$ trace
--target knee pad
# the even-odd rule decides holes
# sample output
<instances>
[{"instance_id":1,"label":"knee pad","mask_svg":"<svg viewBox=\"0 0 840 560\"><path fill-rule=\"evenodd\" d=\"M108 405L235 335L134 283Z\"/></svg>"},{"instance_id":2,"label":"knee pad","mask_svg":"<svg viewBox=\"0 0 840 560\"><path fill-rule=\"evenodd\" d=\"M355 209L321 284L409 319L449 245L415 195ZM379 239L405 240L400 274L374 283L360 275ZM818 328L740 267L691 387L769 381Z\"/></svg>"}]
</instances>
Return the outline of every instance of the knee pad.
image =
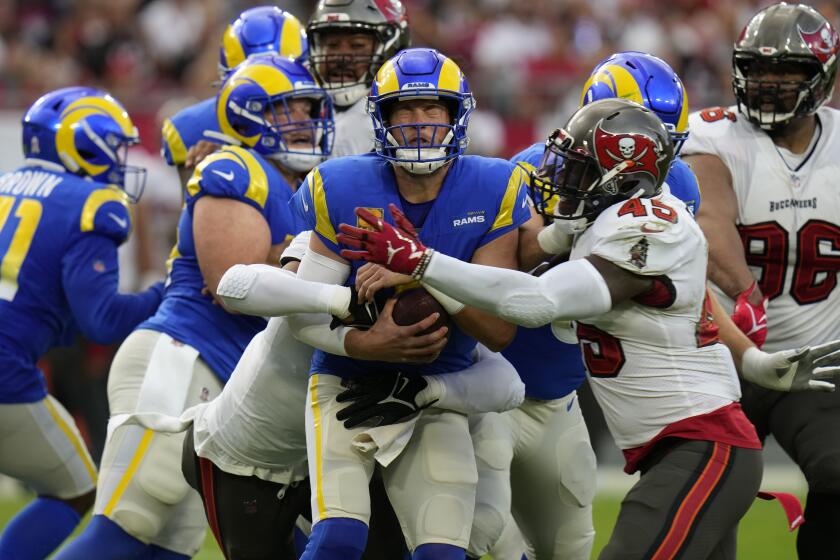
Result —
<instances>
[{"instance_id":1,"label":"knee pad","mask_svg":"<svg viewBox=\"0 0 840 560\"><path fill-rule=\"evenodd\" d=\"M499 540L506 526L511 517L508 511L507 515L489 504L476 503L474 514L473 523L470 535L470 540L468 549L470 554L477 557L481 557L489 553Z\"/></svg>"},{"instance_id":2,"label":"knee pad","mask_svg":"<svg viewBox=\"0 0 840 560\"><path fill-rule=\"evenodd\" d=\"M313 527L309 542L301 560L357 560L361 558L366 545L368 526L361 521L349 518L330 518L318 522Z\"/></svg>"},{"instance_id":3,"label":"knee pad","mask_svg":"<svg viewBox=\"0 0 840 560\"><path fill-rule=\"evenodd\" d=\"M155 433L150 443L149 448L137 473L137 482L146 493L164 504L171 505L179 503L186 495L190 489L183 475L181 467L181 460L184 434L165 434Z\"/></svg>"},{"instance_id":4,"label":"knee pad","mask_svg":"<svg viewBox=\"0 0 840 560\"><path fill-rule=\"evenodd\" d=\"M465 553L464 549L457 547L453 545L437 543L429 543L417 547L412 555L412 560L465 560Z\"/></svg>"}]
</instances>

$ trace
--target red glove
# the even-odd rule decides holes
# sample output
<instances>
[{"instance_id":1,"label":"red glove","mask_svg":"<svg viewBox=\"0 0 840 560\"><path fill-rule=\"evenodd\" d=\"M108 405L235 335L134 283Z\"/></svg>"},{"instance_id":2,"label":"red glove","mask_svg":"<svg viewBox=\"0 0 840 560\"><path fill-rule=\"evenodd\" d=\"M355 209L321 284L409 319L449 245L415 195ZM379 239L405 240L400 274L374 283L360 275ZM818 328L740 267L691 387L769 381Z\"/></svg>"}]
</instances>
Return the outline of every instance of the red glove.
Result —
<instances>
[{"instance_id":1,"label":"red glove","mask_svg":"<svg viewBox=\"0 0 840 560\"><path fill-rule=\"evenodd\" d=\"M759 305L752 304L748 299L750 296L758 287L755 281L748 289L739 294L736 300L734 310L731 318L737 327L748 336L753 343L760 349L765 342L767 335L767 320L765 306L768 298L764 298Z\"/></svg>"},{"instance_id":2,"label":"red glove","mask_svg":"<svg viewBox=\"0 0 840 560\"><path fill-rule=\"evenodd\" d=\"M362 250L356 251L345 249L341 251L341 256L350 260L365 260L380 264L395 272L410 275L416 279L420 279L431 257L432 250L427 248L421 243L413 226L405 216L394 204L389 204L389 211L394 220L396 228L364 208L355 208L356 215L372 227L374 231L345 224L340 224L340 233L337 237L338 242Z\"/></svg>"}]
</instances>

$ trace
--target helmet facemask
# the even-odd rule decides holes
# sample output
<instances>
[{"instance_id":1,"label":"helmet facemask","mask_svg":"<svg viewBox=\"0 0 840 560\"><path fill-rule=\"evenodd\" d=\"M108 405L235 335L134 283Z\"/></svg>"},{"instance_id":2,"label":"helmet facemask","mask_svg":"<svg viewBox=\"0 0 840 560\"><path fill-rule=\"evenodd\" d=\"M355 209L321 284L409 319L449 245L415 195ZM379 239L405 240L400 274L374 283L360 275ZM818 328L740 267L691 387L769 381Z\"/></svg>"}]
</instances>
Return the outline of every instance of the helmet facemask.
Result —
<instances>
[{"instance_id":1,"label":"helmet facemask","mask_svg":"<svg viewBox=\"0 0 840 560\"><path fill-rule=\"evenodd\" d=\"M614 196L618 191L618 182L616 176L625 166L614 169L605 175L596 158L583 149L573 149L574 141L565 130L557 129L550 137L539 167L530 174L529 187L537 212L547 217L557 220L558 226L569 233L581 233L601 211L612 203Z\"/></svg>"},{"instance_id":2,"label":"helmet facemask","mask_svg":"<svg viewBox=\"0 0 840 560\"><path fill-rule=\"evenodd\" d=\"M752 122L767 131L778 129L796 118L812 114L832 95L824 90L824 81L821 69L815 62L808 60L795 60L790 57L773 59L747 55L736 55L733 60L733 88L740 112Z\"/></svg>"},{"instance_id":3,"label":"helmet facemask","mask_svg":"<svg viewBox=\"0 0 840 560\"><path fill-rule=\"evenodd\" d=\"M413 174L424 175L432 173L465 151L469 142L466 132L469 116L475 106L472 97L432 90L425 92L421 90L413 90L410 96L395 95L376 102L369 102L368 109L379 132L375 140L377 152L397 166ZM445 106L449 114L448 123L433 122L423 123L391 124L391 117L399 101L432 100Z\"/></svg>"},{"instance_id":4,"label":"helmet facemask","mask_svg":"<svg viewBox=\"0 0 840 560\"><path fill-rule=\"evenodd\" d=\"M311 47L309 57L309 69L319 82L330 94L336 106L341 107L351 106L368 94L377 71L388 57L388 53L392 53L399 36L391 27L357 23L348 23L340 25L332 24L327 27L323 25L314 27L311 31ZM332 49L328 47L331 36L344 35L366 35L373 43L369 53L327 53ZM352 45L353 39L349 39Z\"/></svg>"},{"instance_id":5,"label":"helmet facemask","mask_svg":"<svg viewBox=\"0 0 840 560\"><path fill-rule=\"evenodd\" d=\"M322 89L301 89L275 96L259 95L247 97L242 108L231 99L228 106L233 112L247 120L248 125L238 127L237 131L244 136L260 135L254 149L266 157L277 161L282 165L296 172L307 172L322 162L331 154L334 135L334 125L330 100ZM297 99L309 102L308 118L301 121L293 108Z\"/></svg>"}]
</instances>

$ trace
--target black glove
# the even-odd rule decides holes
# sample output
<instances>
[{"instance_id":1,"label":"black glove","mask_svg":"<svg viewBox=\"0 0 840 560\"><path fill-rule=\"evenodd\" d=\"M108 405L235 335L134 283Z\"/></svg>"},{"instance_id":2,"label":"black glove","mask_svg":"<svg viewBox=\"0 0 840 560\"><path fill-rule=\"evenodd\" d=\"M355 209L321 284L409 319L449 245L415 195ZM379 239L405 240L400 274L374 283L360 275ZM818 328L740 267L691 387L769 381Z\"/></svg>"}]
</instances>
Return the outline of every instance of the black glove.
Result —
<instances>
[{"instance_id":1,"label":"black glove","mask_svg":"<svg viewBox=\"0 0 840 560\"><path fill-rule=\"evenodd\" d=\"M369 427L395 424L409 419L424 409L435 403L437 399L426 402L418 402L418 394L429 385L423 376L408 376L398 372L367 377L352 381L346 390L337 396L337 403L351 403L337 412L337 419L344 422L345 428L350 429L363 424Z\"/></svg>"},{"instance_id":2,"label":"black glove","mask_svg":"<svg viewBox=\"0 0 840 560\"><path fill-rule=\"evenodd\" d=\"M374 295L373 301L367 302L360 302L358 299L358 294L355 286L351 286L351 299L348 309L350 315L342 320L334 315L329 327L333 330L341 326L348 326L364 330L369 329L376 321L387 299L387 295L381 290Z\"/></svg>"}]
</instances>

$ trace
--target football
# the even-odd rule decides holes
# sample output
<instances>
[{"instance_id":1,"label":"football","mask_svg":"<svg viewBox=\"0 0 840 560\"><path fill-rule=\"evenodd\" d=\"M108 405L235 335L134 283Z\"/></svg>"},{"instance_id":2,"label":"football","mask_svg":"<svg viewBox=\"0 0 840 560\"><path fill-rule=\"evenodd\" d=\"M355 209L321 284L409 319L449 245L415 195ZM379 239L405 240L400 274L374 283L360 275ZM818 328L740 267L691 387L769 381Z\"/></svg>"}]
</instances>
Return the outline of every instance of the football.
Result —
<instances>
[{"instance_id":1,"label":"football","mask_svg":"<svg viewBox=\"0 0 840 560\"><path fill-rule=\"evenodd\" d=\"M430 327L420 334L427 334L433 332L443 326L447 326L451 331L452 321L450 316L436 299L424 288L419 287L402 291L395 296L397 300L394 306L392 315L395 323L401 326L411 325L423 319L436 312L440 314L438 320Z\"/></svg>"}]
</instances>

